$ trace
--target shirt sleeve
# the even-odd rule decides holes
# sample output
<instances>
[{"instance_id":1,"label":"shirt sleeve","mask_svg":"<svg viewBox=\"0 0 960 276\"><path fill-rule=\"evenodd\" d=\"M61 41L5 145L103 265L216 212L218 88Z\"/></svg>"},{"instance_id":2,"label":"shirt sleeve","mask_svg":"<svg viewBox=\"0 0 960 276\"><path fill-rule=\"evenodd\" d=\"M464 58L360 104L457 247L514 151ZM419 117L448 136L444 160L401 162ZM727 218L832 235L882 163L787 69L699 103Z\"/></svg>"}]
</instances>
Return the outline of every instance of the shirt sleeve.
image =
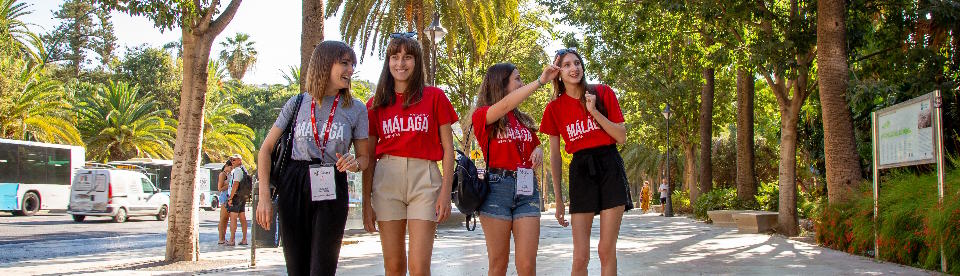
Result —
<instances>
[{"instance_id":1,"label":"shirt sleeve","mask_svg":"<svg viewBox=\"0 0 960 276\"><path fill-rule=\"evenodd\" d=\"M552 112L553 106L551 101L545 109L542 119L539 131L542 133L553 136L559 136L559 132L556 127L556 124L553 119Z\"/></svg>"},{"instance_id":2,"label":"shirt sleeve","mask_svg":"<svg viewBox=\"0 0 960 276\"><path fill-rule=\"evenodd\" d=\"M369 137L369 127L368 112L365 106L361 101L355 99L354 107L358 109L358 114L357 119L352 129L352 135L353 139L365 139Z\"/></svg>"},{"instance_id":3,"label":"shirt sleeve","mask_svg":"<svg viewBox=\"0 0 960 276\"><path fill-rule=\"evenodd\" d=\"M459 119L457 114L451 103L443 91L439 89L435 89L438 93L437 97L437 101L435 107L435 113L438 119L439 125L451 124L455 122Z\"/></svg>"},{"instance_id":4,"label":"shirt sleeve","mask_svg":"<svg viewBox=\"0 0 960 276\"><path fill-rule=\"evenodd\" d=\"M372 96L368 101L366 105L367 109L368 131L368 136L366 137L373 136L379 137L382 136L379 132L380 130L379 125L378 112L373 107L373 103L374 99Z\"/></svg>"},{"instance_id":5,"label":"shirt sleeve","mask_svg":"<svg viewBox=\"0 0 960 276\"><path fill-rule=\"evenodd\" d=\"M486 146L487 139L486 126L486 121L485 117L490 107L488 105L483 107L478 107L473 114L471 120L472 120L474 136L479 144Z\"/></svg>"},{"instance_id":6,"label":"shirt sleeve","mask_svg":"<svg viewBox=\"0 0 960 276\"><path fill-rule=\"evenodd\" d=\"M284 105L281 110L279 115L273 126L281 129L285 129L290 120L294 113L293 109L297 99L300 95L295 95L288 100Z\"/></svg>"},{"instance_id":7,"label":"shirt sleeve","mask_svg":"<svg viewBox=\"0 0 960 276\"><path fill-rule=\"evenodd\" d=\"M619 103L614 92L610 87L606 85L602 85L603 97L603 103L607 110L607 116L610 121L614 123L621 123L625 122Z\"/></svg>"}]
</instances>

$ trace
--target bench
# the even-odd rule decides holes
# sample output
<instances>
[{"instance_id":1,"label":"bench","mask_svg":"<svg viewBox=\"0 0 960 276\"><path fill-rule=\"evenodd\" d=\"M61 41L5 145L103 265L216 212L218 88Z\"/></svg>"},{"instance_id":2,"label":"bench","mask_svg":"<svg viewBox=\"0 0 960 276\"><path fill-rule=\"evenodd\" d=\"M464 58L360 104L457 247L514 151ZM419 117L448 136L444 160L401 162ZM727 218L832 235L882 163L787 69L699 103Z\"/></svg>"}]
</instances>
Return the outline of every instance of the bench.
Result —
<instances>
[{"instance_id":1,"label":"bench","mask_svg":"<svg viewBox=\"0 0 960 276\"><path fill-rule=\"evenodd\" d=\"M651 205L653 212L658 213L663 213L663 205L661 204L659 205Z\"/></svg>"},{"instance_id":2,"label":"bench","mask_svg":"<svg viewBox=\"0 0 960 276\"><path fill-rule=\"evenodd\" d=\"M760 211L742 211L744 212L733 213L732 217L735 222L740 233L765 233L774 229L778 224L777 218L779 214L776 212Z\"/></svg>"},{"instance_id":3,"label":"bench","mask_svg":"<svg viewBox=\"0 0 960 276\"><path fill-rule=\"evenodd\" d=\"M715 225L723 227L736 227L737 225L736 221L733 218L733 214L744 212L749 212L749 210L712 210L707 212L709 218L713 223Z\"/></svg>"}]
</instances>

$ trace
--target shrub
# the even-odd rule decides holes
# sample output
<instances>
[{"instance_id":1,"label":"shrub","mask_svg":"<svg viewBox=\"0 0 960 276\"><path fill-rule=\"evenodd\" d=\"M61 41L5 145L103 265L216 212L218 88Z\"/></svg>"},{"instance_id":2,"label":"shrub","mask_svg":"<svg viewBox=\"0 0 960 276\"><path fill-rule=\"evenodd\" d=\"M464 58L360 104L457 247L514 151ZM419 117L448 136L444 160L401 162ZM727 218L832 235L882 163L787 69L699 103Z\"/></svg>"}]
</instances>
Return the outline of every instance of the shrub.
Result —
<instances>
[{"instance_id":1,"label":"shrub","mask_svg":"<svg viewBox=\"0 0 960 276\"><path fill-rule=\"evenodd\" d=\"M693 206L694 216L697 219L710 221L707 215L707 211L726 209L736 209L739 205L737 197L736 190L732 188L724 188L722 189L714 189L707 193L700 196Z\"/></svg>"},{"instance_id":2,"label":"shrub","mask_svg":"<svg viewBox=\"0 0 960 276\"><path fill-rule=\"evenodd\" d=\"M687 191L679 190L675 190L672 195L670 199L672 204L673 211L676 213L691 213L692 211L689 194Z\"/></svg>"},{"instance_id":3,"label":"shrub","mask_svg":"<svg viewBox=\"0 0 960 276\"><path fill-rule=\"evenodd\" d=\"M879 203L879 218L875 224L874 219L872 189L871 185L864 185L856 195L848 202L828 205L815 213L814 222L817 240L821 245L850 253L871 256L877 254L874 250L874 234L875 228L879 239L879 257L883 260L933 270L940 270L940 249L942 243L947 262L951 264L960 264L960 212L960 199L957 194L960 187L960 170L953 170L944 177L946 194L943 205L938 204L938 199L935 174L931 173L919 176L907 171L896 171L882 179ZM960 276L960 266L950 264L948 273Z\"/></svg>"}]
</instances>

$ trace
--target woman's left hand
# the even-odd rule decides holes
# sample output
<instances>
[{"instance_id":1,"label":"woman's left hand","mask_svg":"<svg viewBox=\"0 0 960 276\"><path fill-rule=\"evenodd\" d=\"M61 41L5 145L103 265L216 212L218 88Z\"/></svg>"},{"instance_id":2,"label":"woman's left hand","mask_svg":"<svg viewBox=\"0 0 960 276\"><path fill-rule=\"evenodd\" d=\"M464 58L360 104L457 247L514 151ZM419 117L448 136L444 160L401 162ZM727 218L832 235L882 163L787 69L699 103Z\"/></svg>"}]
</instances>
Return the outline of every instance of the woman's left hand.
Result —
<instances>
[{"instance_id":1,"label":"woman's left hand","mask_svg":"<svg viewBox=\"0 0 960 276\"><path fill-rule=\"evenodd\" d=\"M450 215L451 211L451 191L444 191L447 189L441 189L440 193L437 199L437 203L435 209L437 217L437 223L441 223L445 221Z\"/></svg>"},{"instance_id":2,"label":"woman's left hand","mask_svg":"<svg viewBox=\"0 0 960 276\"><path fill-rule=\"evenodd\" d=\"M591 93L586 93L584 94L585 100L585 104L588 112L592 114L596 111L596 95L590 94Z\"/></svg>"},{"instance_id":3,"label":"woman's left hand","mask_svg":"<svg viewBox=\"0 0 960 276\"><path fill-rule=\"evenodd\" d=\"M351 154L341 155L340 153L336 153L338 159L336 163L336 168L341 172L347 172L345 171L355 172L359 171L359 163L355 156Z\"/></svg>"},{"instance_id":4,"label":"woman's left hand","mask_svg":"<svg viewBox=\"0 0 960 276\"><path fill-rule=\"evenodd\" d=\"M530 160L533 166L533 168L538 168L543 161L543 151L541 147L536 147L534 151L531 153Z\"/></svg>"}]
</instances>

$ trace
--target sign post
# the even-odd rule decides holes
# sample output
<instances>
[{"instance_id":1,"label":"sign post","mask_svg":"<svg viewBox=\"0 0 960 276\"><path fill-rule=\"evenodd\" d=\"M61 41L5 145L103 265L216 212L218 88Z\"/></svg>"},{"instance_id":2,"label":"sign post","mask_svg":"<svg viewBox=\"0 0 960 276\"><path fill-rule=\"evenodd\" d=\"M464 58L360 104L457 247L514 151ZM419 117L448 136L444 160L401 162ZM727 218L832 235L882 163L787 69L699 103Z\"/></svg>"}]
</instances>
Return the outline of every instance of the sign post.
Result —
<instances>
[{"instance_id":1,"label":"sign post","mask_svg":"<svg viewBox=\"0 0 960 276\"><path fill-rule=\"evenodd\" d=\"M941 105L940 91L939 90L872 113L873 163L873 182L875 237L875 258L879 259L879 241L878 230L880 181L879 180L879 170L884 169L935 163L937 168L938 190L938 205L942 205L944 193L943 184L943 162L941 112ZM947 265L942 244L940 250L942 271L946 273Z\"/></svg>"}]
</instances>

